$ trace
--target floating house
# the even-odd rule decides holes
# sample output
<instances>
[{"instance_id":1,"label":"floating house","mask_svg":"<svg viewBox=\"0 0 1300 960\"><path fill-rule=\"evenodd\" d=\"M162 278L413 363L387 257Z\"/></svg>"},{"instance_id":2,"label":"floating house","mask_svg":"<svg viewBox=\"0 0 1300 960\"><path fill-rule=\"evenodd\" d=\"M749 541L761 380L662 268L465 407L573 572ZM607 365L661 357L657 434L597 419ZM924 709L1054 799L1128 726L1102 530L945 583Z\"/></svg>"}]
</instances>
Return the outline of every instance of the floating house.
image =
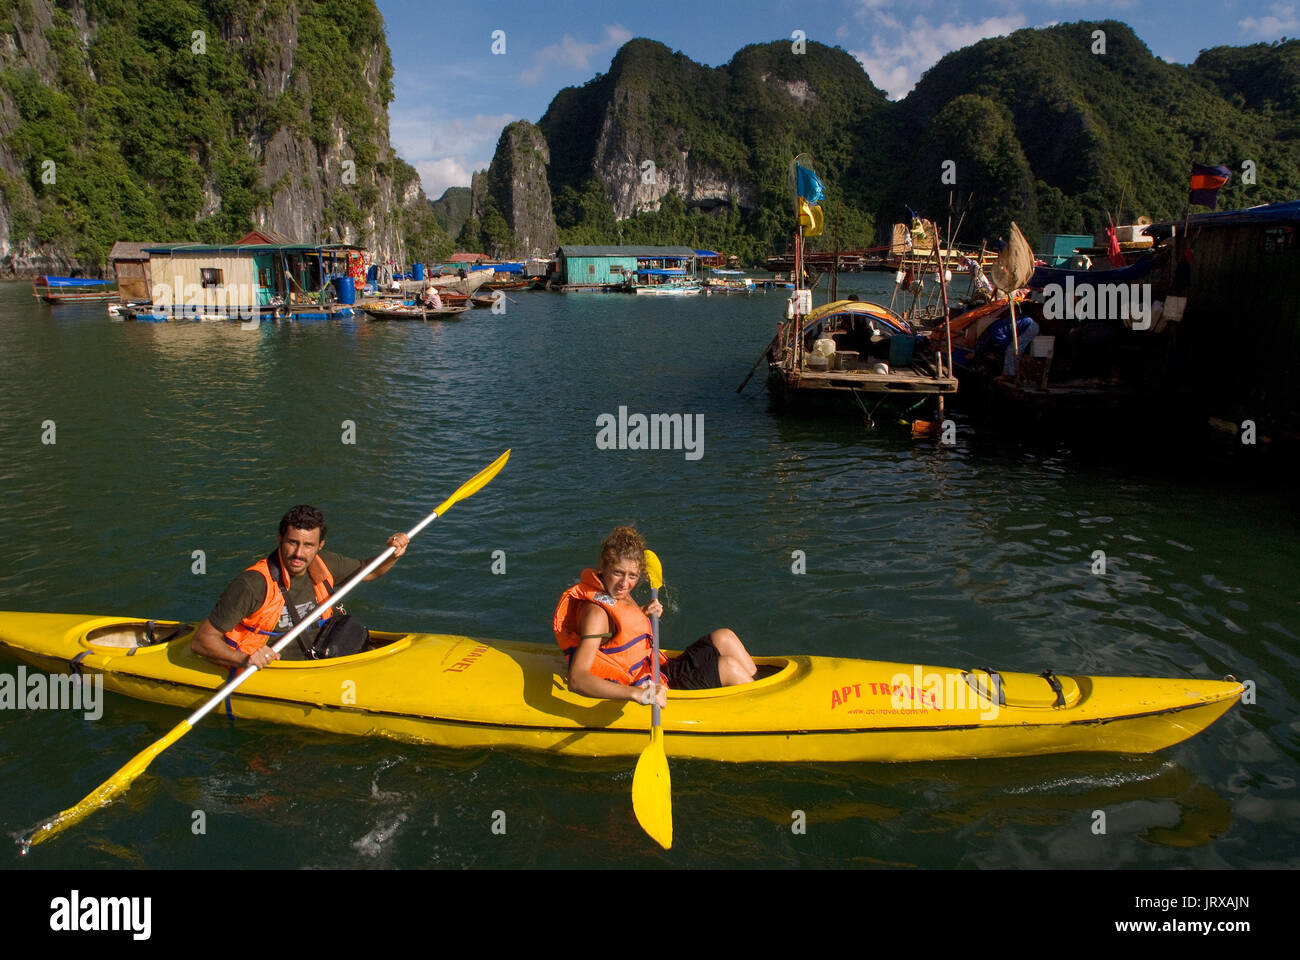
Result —
<instances>
[{"instance_id":1,"label":"floating house","mask_svg":"<svg viewBox=\"0 0 1300 960\"><path fill-rule=\"evenodd\" d=\"M692 248L671 246L598 246L569 245L560 247L556 255L559 289L563 292L597 292L624 288L636 277L638 270L665 269L685 271L685 265L689 262L692 275L698 255Z\"/></svg>"},{"instance_id":2,"label":"floating house","mask_svg":"<svg viewBox=\"0 0 1300 960\"><path fill-rule=\"evenodd\" d=\"M185 243L145 245L143 250L149 257L151 316L166 318L227 318L246 319L262 314L281 315L319 309L336 296L345 303L350 300L344 284L334 284L334 293L326 289L334 278L346 278L354 290L364 279L365 258L363 249L349 244L306 244L290 242L276 233L254 229L237 243L224 245Z\"/></svg>"}]
</instances>

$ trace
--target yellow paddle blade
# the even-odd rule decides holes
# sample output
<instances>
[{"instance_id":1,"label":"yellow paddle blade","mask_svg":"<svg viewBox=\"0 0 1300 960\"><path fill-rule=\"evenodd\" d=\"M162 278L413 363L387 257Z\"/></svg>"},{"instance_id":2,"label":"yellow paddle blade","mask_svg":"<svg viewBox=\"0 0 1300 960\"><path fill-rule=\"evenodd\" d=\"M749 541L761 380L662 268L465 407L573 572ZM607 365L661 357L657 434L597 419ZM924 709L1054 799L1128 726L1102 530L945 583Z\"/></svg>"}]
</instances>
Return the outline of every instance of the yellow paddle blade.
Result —
<instances>
[{"instance_id":1,"label":"yellow paddle blade","mask_svg":"<svg viewBox=\"0 0 1300 960\"><path fill-rule=\"evenodd\" d=\"M646 570L652 589L658 590L663 586L663 580L662 565L658 557L653 551L646 549L644 553L644 562Z\"/></svg>"},{"instance_id":2,"label":"yellow paddle blade","mask_svg":"<svg viewBox=\"0 0 1300 960\"><path fill-rule=\"evenodd\" d=\"M32 846L50 838L82 820L101 807L107 805L127 790L131 784L148 766L154 758L191 729L188 720L184 720L166 735L138 754L80 802L28 832L19 842L23 854Z\"/></svg>"},{"instance_id":3,"label":"yellow paddle blade","mask_svg":"<svg viewBox=\"0 0 1300 960\"><path fill-rule=\"evenodd\" d=\"M670 774L664 749L662 728L657 726L652 729L650 743L642 752L635 769L632 793L634 812L638 821L647 834L665 849L670 849L672 844L672 816Z\"/></svg>"},{"instance_id":4,"label":"yellow paddle blade","mask_svg":"<svg viewBox=\"0 0 1300 960\"><path fill-rule=\"evenodd\" d=\"M448 498L436 508L435 513L440 516L455 503L472 495L488 484L500 471L509 459L511 449L508 449L488 466L462 485Z\"/></svg>"}]
</instances>

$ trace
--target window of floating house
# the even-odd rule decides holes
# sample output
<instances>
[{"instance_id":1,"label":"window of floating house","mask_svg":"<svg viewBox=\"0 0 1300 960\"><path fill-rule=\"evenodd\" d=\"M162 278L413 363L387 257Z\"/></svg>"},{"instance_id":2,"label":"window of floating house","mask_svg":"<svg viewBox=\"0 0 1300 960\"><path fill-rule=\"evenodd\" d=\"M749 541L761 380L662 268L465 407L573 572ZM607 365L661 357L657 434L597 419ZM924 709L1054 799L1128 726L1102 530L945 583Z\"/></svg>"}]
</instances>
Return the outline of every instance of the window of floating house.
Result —
<instances>
[{"instance_id":1,"label":"window of floating house","mask_svg":"<svg viewBox=\"0 0 1300 960\"><path fill-rule=\"evenodd\" d=\"M216 287L223 285L223 270L215 268L201 268L201 283L203 287Z\"/></svg>"},{"instance_id":2,"label":"window of floating house","mask_svg":"<svg viewBox=\"0 0 1300 960\"><path fill-rule=\"evenodd\" d=\"M596 272L596 268L594 264L588 264L588 271L589 275L594 275Z\"/></svg>"},{"instance_id":3,"label":"window of floating house","mask_svg":"<svg viewBox=\"0 0 1300 960\"><path fill-rule=\"evenodd\" d=\"M258 285L264 288L268 288L272 286L272 270L268 267L262 267L258 269Z\"/></svg>"}]
</instances>

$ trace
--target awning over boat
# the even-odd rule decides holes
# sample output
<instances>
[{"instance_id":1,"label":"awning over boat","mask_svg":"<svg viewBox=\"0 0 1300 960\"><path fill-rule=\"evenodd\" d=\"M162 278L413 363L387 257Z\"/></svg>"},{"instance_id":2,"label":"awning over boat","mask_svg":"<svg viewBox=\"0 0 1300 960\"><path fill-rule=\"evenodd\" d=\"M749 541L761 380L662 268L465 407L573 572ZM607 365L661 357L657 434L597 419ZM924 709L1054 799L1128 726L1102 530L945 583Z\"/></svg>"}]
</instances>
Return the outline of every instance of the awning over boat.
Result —
<instances>
[{"instance_id":1,"label":"awning over boat","mask_svg":"<svg viewBox=\"0 0 1300 960\"><path fill-rule=\"evenodd\" d=\"M734 270L714 268L710 271L714 274L724 276L744 276L744 271L740 270Z\"/></svg>"},{"instance_id":2,"label":"awning over boat","mask_svg":"<svg viewBox=\"0 0 1300 960\"><path fill-rule=\"evenodd\" d=\"M913 330L907 322L884 306L868 301L839 300L816 308L804 318L804 334L813 329L819 330L824 321L832 317L841 315L860 316L876 321L891 334L912 334Z\"/></svg>"},{"instance_id":3,"label":"awning over boat","mask_svg":"<svg viewBox=\"0 0 1300 960\"><path fill-rule=\"evenodd\" d=\"M38 286L61 287L109 286L115 284L114 280L105 280L48 276L39 276L34 283Z\"/></svg>"},{"instance_id":4,"label":"awning over boat","mask_svg":"<svg viewBox=\"0 0 1300 960\"><path fill-rule=\"evenodd\" d=\"M686 272L683 268L643 268L636 271L637 275L675 276L684 276Z\"/></svg>"}]
</instances>

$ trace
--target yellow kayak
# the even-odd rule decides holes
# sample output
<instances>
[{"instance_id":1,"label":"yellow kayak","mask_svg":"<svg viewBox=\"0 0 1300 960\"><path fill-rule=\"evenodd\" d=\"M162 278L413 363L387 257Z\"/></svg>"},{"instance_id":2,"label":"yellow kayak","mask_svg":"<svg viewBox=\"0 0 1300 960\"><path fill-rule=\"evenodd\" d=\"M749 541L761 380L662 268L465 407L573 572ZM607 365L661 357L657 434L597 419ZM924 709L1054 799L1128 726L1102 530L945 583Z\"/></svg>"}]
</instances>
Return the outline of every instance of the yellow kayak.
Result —
<instances>
[{"instance_id":1,"label":"yellow kayak","mask_svg":"<svg viewBox=\"0 0 1300 960\"><path fill-rule=\"evenodd\" d=\"M1149 753L1178 743L1207 728L1235 704L1244 690L1238 681L1044 675L814 656L756 657L760 678L747 685L716 690L671 692L661 720L668 757L731 761L909 761L1022 756L1083 751ZM231 696L226 709L237 718L285 723L332 732L451 746L524 748L581 756L638 756L648 741L649 710L638 704L590 699L567 689L566 663L557 646L416 633L374 633L378 648L332 661L278 662L252 676ZM139 699L193 709L228 680L227 672L190 652L193 625L115 617L0 612L0 651L45 671L103 677L104 688Z\"/></svg>"}]
</instances>

